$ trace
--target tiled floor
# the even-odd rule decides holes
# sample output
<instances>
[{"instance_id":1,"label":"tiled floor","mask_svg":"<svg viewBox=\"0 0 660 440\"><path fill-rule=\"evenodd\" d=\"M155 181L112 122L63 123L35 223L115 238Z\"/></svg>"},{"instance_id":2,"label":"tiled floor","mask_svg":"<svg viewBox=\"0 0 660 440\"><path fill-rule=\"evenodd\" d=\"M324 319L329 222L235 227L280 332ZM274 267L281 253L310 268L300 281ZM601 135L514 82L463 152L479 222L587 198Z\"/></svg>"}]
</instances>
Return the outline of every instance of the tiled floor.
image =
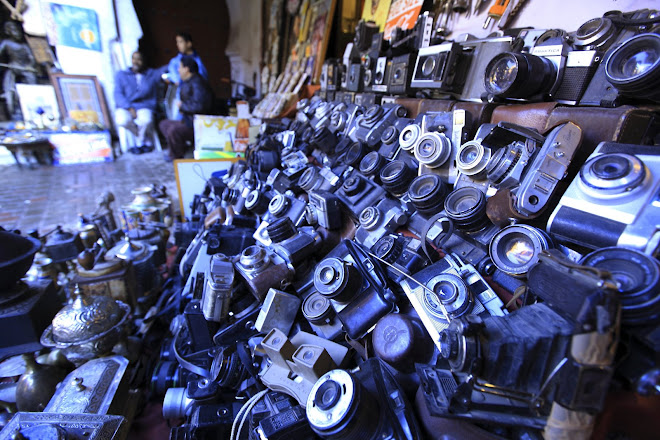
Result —
<instances>
[{"instance_id":1,"label":"tiled floor","mask_svg":"<svg viewBox=\"0 0 660 440\"><path fill-rule=\"evenodd\" d=\"M138 155L124 154L113 162L60 166L42 166L35 169L19 168L15 165L0 165L0 225L6 229L19 229L25 233L30 230L37 229L43 234L60 225L70 228L75 228L79 213L90 214L96 209L96 198L107 189L114 194L116 199L112 206L117 217L120 207L132 201L131 189L154 183L165 185L173 201L173 205L177 211L179 207L173 164L164 161L162 152L156 151L147 154Z\"/></svg>"}]
</instances>

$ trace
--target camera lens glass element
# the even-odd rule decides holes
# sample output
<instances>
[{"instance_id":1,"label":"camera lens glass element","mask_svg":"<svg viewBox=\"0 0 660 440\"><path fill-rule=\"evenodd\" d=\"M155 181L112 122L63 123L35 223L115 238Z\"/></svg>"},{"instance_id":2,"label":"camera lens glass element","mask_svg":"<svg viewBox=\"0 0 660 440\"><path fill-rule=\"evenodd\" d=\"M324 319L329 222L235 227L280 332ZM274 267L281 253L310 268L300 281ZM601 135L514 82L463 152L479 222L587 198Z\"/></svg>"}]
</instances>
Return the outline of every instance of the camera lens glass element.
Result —
<instances>
[{"instance_id":1,"label":"camera lens glass element","mask_svg":"<svg viewBox=\"0 0 660 440\"><path fill-rule=\"evenodd\" d=\"M386 162L385 158L376 151L371 151L364 156L361 161L359 165L359 171L367 176L371 176L377 173L382 167Z\"/></svg>"},{"instance_id":2,"label":"camera lens glass element","mask_svg":"<svg viewBox=\"0 0 660 440\"><path fill-rule=\"evenodd\" d=\"M451 141L442 133L427 133L420 137L414 148L414 154L418 161L429 168L436 168L442 166L448 159L451 153Z\"/></svg>"},{"instance_id":3,"label":"camera lens glass element","mask_svg":"<svg viewBox=\"0 0 660 440\"><path fill-rule=\"evenodd\" d=\"M450 317L458 317L466 313L470 308L472 301L466 283L460 276L450 273L442 273L433 277L425 286L431 291L424 290L423 297L423 303L426 309L435 317L444 321L446 319L443 310L444 309Z\"/></svg>"},{"instance_id":4,"label":"camera lens glass element","mask_svg":"<svg viewBox=\"0 0 660 440\"><path fill-rule=\"evenodd\" d=\"M476 175L483 171L486 167L491 157L491 149L483 146L479 141L468 141L459 147L457 153L457 161L456 166L463 174L471 176Z\"/></svg>"},{"instance_id":5,"label":"camera lens glass element","mask_svg":"<svg viewBox=\"0 0 660 440\"><path fill-rule=\"evenodd\" d=\"M506 147L501 148L495 152L491 159L487 164L486 169L488 180L497 186L501 185L504 181L506 177L510 175L519 161L522 155L522 150L524 146L518 143L514 143Z\"/></svg>"},{"instance_id":6,"label":"camera lens glass element","mask_svg":"<svg viewBox=\"0 0 660 440\"><path fill-rule=\"evenodd\" d=\"M616 36L616 28L608 17L599 17L589 20L583 24L577 29L574 42L574 46L580 50L595 49L603 49L610 44L611 40Z\"/></svg>"},{"instance_id":7,"label":"camera lens glass element","mask_svg":"<svg viewBox=\"0 0 660 440\"><path fill-rule=\"evenodd\" d=\"M433 174L425 174L415 178L410 185L408 192L411 202L418 212L423 215L432 215L441 211L448 191L447 187L437 175Z\"/></svg>"},{"instance_id":8,"label":"camera lens glass element","mask_svg":"<svg viewBox=\"0 0 660 440\"><path fill-rule=\"evenodd\" d=\"M305 299L302 304L302 311L305 318L312 323L321 325L326 323L326 320L331 319L334 314L334 309L333 309L329 299L317 292L314 292Z\"/></svg>"},{"instance_id":9,"label":"camera lens glass element","mask_svg":"<svg viewBox=\"0 0 660 440\"><path fill-rule=\"evenodd\" d=\"M326 297L341 303L349 301L353 296L357 294L362 284L362 277L355 267L343 261L336 258L327 258L317 265L314 275L314 285L317 291Z\"/></svg>"},{"instance_id":10,"label":"camera lens glass element","mask_svg":"<svg viewBox=\"0 0 660 440\"><path fill-rule=\"evenodd\" d=\"M343 162L348 165L356 168L367 151L365 145L359 142L355 142L349 146L343 158Z\"/></svg>"},{"instance_id":11,"label":"camera lens glass element","mask_svg":"<svg viewBox=\"0 0 660 440\"><path fill-rule=\"evenodd\" d=\"M484 84L488 93L505 98L518 98L523 99L548 92L553 85L557 70L556 66L546 58L524 53L505 52L497 55L490 61L485 70Z\"/></svg>"},{"instance_id":12,"label":"camera lens glass element","mask_svg":"<svg viewBox=\"0 0 660 440\"><path fill-rule=\"evenodd\" d=\"M492 260L496 267L506 273L516 276L524 276L528 271L538 260L540 252L554 246L546 232L527 225L513 225L504 228L492 238L489 248L489 252Z\"/></svg>"},{"instance_id":13,"label":"camera lens glass element","mask_svg":"<svg viewBox=\"0 0 660 440\"><path fill-rule=\"evenodd\" d=\"M585 256L580 264L608 271L619 286L619 296L622 307L622 323L630 325L647 324L656 320L660 315L660 267L655 259L635 250L615 247L610 247L597 250Z\"/></svg>"},{"instance_id":14,"label":"camera lens glass element","mask_svg":"<svg viewBox=\"0 0 660 440\"><path fill-rule=\"evenodd\" d=\"M600 193L609 194L627 194L642 183L646 174L646 170L642 161L634 155L619 153L610 153L597 156L587 161L582 167L580 171L580 181L590 189L596 190Z\"/></svg>"},{"instance_id":15,"label":"camera lens glass element","mask_svg":"<svg viewBox=\"0 0 660 440\"><path fill-rule=\"evenodd\" d=\"M429 56L423 61L421 71L423 76L427 78L431 76L435 69L436 64L436 60L435 56Z\"/></svg>"},{"instance_id":16,"label":"camera lens glass element","mask_svg":"<svg viewBox=\"0 0 660 440\"><path fill-rule=\"evenodd\" d=\"M413 178L414 172L406 164L406 163L400 160L393 160L382 168L379 176L383 186L386 190L397 197L403 195L407 190L409 184Z\"/></svg>"},{"instance_id":17,"label":"camera lens glass element","mask_svg":"<svg viewBox=\"0 0 660 440\"><path fill-rule=\"evenodd\" d=\"M660 100L660 35L648 33L634 36L615 49L606 60L605 71L607 80L623 94L644 99Z\"/></svg>"},{"instance_id":18,"label":"camera lens glass element","mask_svg":"<svg viewBox=\"0 0 660 440\"><path fill-rule=\"evenodd\" d=\"M470 232L480 230L487 226L489 222L486 212L486 199L484 194L479 190L473 187L462 187L451 192L445 200L444 205L445 211L448 217L452 219L456 227L461 230Z\"/></svg>"},{"instance_id":19,"label":"camera lens glass element","mask_svg":"<svg viewBox=\"0 0 660 440\"><path fill-rule=\"evenodd\" d=\"M399 143L402 149L408 151L412 149L419 138L421 134L421 129L419 125L415 124L410 124L404 128L401 132L399 136Z\"/></svg>"}]
</instances>

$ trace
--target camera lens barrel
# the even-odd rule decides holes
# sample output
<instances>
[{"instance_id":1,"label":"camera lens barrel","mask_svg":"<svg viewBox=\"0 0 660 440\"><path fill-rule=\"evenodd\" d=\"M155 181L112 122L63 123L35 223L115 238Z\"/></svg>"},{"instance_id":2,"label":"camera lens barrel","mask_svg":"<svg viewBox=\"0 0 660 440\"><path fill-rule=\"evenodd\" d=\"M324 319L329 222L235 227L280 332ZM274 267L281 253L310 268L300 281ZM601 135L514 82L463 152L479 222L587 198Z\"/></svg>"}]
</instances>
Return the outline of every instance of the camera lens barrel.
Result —
<instances>
[{"instance_id":1,"label":"camera lens barrel","mask_svg":"<svg viewBox=\"0 0 660 440\"><path fill-rule=\"evenodd\" d=\"M273 243L278 243L292 237L297 234L297 230L291 219L287 217L285 217L276 220L270 224L266 227L268 234L270 238Z\"/></svg>"},{"instance_id":2,"label":"camera lens barrel","mask_svg":"<svg viewBox=\"0 0 660 440\"><path fill-rule=\"evenodd\" d=\"M642 183L646 175L646 169L643 162L637 157L633 155L620 153L609 153L594 157L586 162L580 170L580 181L588 191L596 191L600 194L614 195L619 194L627 194Z\"/></svg>"},{"instance_id":3,"label":"camera lens barrel","mask_svg":"<svg viewBox=\"0 0 660 440\"><path fill-rule=\"evenodd\" d=\"M266 213L268 209L268 206L270 201L266 195L262 192L256 189L249 192L245 203L245 207L250 211L258 215L262 215Z\"/></svg>"},{"instance_id":4,"label":"camera lens barrel","mask_svg":"<svg viewBox=\"0 0 660 440\"><path fill-rule=\"evenodd\" d=\"M362 277L356 268L342 260L335 258L327 258L317 265L314 275L314 285L317 291L321 294L340 303L348 302L359 290L362 284Z\"/></svg>"},{"instance_id":5,"label":"camera lens barrel","mask_svg":"<svg viewBox=\"0 0 660 440\"><path fill-rule=\"evenodd\" d=\"M421 135L421 127L416 124L410 124L401 130L401 132L399 135L399 144L401 148L407 151L411 151L414 147L418 140Z\"/></svg>"},{"instance_id":6,"label":"camera lens barrel","mask_svg":"<svg viewBox=\"0 0 660 440\"><path fill-rule=\"evenodd\" d=\"M549 236L543 231L528 225L520 224L505 227L494 236L491 241L489 247L489 252L491 259L497 268L506 273L515 276L524 276L532 266L538 262L540 252L555 247Z\"/></svg>"},{"instance_id":7,"label":"camera lens barrel","mask_svg":"<svg viewBox=\"0 0 660 440\"><path fill-rule=\"evenodd\" d=\"M451 153L451 141L442 133L430 132L421 136L414 147L414 154L416 159L422 164L429 168L436 168L441 166L448 160Z\"/></svg>"},{"instance_id":8,"label":"camera lens barrel","mask_svg":"<svg viewBox=\"0 0 660 440\"><path fill-rule=\"evenodd\" d=\"M630 249L615 247L610 247L597 250L587 255L581 260L580 264L608 271L619 285L619 296L622 307L622 323L629 325L641 325L656 322L660 314L660 267L657 260L641 252Z\"/></svg>"},{"instance_id":9,"label":"camera lens barrel","mask_svg":"<svg viewBox=\"0 0 660 440\"><path fill-rule=\"evenodd\" d=\"M483 192L473 187L462 187L451 192L446 198L444 202L445 212L449 218L453 220L455 226L459 229L468 232L477 231L482 229L490 223L486 214L487 210L486 198Z\"/></svg>"},{"instance_id":10,"label":"camera lens barrel","mask_svg":"<svg viewBox=\"0 0 660 440\"><path fill-rule=\"evenodd\" d=\"M369 151L365 144L359 142L355 142L349 146L344 154L343 161L345 164L356 168L359 166L360 162L367 152Z\"/></svg>"},{"instance_id":11,"label":"camera lens barrel","mask_svg":"<svg viewBox=\"0 0 660 440\"><path fill-rule=\"evenodd\" d=\"M403 160L393 160L382 168L379 176L384 188L393 195L398 197L402 195L407 191L409 183L411 182L414 177L414 172Z\"/></svg>"},{"instance_id":12,"label":"camera lens barrel","mask_svg":"<svg viewBox=\"0 0 660 440\"><path fill-rule=\"evenodd\" d=\"M504 98L518 98L523 99L546 93L553 84L553 79L556 75L556 67L549 59L525 53L507 52L496 55L489 63L485 70L484 84L487 92L492 95Z\"/></svg>"},{"instance_id":13,"label":"camera lens barrel","mask_svg":"<svg viewBox=\"0 0 660 440\"><path fill-rule=\"evenodd\" d=\"M385 158L376 151L371 151L364 156L360 162L359 167L359 171L366 176L372 176L378 173L387 162Z\"/></svg>"},{"instance_id":14,"label":"camera lens barrel","mask_svg":"<svg viewBox=\"0 0 660 440\"><path fill-rule=\"evenodd\" d=\"M481 142L472 140L463 144L458 148L456 158L456 165L460 172L466 175L471 176L479 175L481 173L485 170L490 159L492 153L491 149L482 145Z\"/></svg>"},{"instance_id":15,"label":"camera lens barrel","mask_svg":"<svg viewBox=\"0 0 660 440\"><path fill-rule=\"evenodd\" d=\"M447 195L449 191L447 186L436 174L424 174L415 178L411 183L408 190L408 194L413 205L418 212L423 215L432 215L441 211Z\"/></svg>"},{"instance_id":16,"label":"camera lens barrel","mask_svg":"<svg viewBox=\"0 0 660 440\"><path fill-rule=\"evenodd\" d=\"M302 304L302 311L303 315L310 323L318 325L324 325L336 314L329 299L318 292L314 292L305 299Z\"/></svg>"},{"instance_id":17,"label":"camera lens barrel","mask_svg":"<svg viewBox=\"0 0 660 440\"><path fill-rule=\"evenodd\" d=\"M624 95L644 99L648 99L656 101L660 100L660 35L648 33L634 36L616 48L605 61L605 72L607 80Z\"/></svg>"}]
</instances>

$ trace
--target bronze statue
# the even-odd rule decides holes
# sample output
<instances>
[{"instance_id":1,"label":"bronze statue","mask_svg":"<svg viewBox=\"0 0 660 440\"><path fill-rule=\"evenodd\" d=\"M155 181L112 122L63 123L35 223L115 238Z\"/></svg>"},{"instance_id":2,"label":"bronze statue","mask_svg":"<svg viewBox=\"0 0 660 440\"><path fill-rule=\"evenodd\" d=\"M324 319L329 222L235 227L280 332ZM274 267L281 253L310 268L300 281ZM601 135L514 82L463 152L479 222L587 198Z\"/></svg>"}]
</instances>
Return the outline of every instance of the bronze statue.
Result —
<instances>
[{"instance_id":1,"label":"bronze statue","mask_svg":"<svg viewBox=\"0 0 660 440\"><path fill-rule=\"evenodd\" d=\"M0 67L6 68L3 78L3 94L9 115L13 115L17 98L15 86L17 82L32 84L37 84L37 73L35 60L29 45L25 42L23 33L22 26L19 22L10 20L4 23L4 32L8 38L0 41L0 57L5 63L0 64Z\"/></svg>"}]
</instances>

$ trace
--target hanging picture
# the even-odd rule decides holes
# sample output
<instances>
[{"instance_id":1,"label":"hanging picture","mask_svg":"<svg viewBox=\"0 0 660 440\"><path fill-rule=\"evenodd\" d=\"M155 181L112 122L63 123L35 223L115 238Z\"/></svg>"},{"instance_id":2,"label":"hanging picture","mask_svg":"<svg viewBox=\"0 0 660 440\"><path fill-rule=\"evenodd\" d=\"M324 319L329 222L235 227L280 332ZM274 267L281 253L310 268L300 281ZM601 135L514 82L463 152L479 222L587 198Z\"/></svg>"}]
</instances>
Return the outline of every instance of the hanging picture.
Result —
<instances>
[{"instance_id":1,"label":"hanging picture","mask_svg":"<svg viewBox=\"0 0 660 440\"><path fill-rule=\"evenodd\" d=\"M58 104L53 86L49 85L25 84L17 84L16 88L24 121L30 121L35 123L39 126L54 126L59 123L60 115Z\"/></svg>"},{"instance_id":2,"label":"hanging picture","mask_svg":"<svg viewBox=\"0 0 660 440\"><path fill-rule=\"evenodd\" d=\"M387 20L384 31L384 38L389 40L391 32L395 27L398 27L405 30L413 28L418 17L424 2L423 0L392 0Z\"/></svg>"},{"instance_id":3,"label":"hanging picture","mask_svg":"<svg viewBox=\"0 0 660 440\"><path fill-rule=\"evenodd\" d=\"M97 13L94 10L56 3L50 3L50 11L52 15L53 24L55 28L56 42L53 44L102 52L102 47Z\"/></svg>"}]
</instances>

